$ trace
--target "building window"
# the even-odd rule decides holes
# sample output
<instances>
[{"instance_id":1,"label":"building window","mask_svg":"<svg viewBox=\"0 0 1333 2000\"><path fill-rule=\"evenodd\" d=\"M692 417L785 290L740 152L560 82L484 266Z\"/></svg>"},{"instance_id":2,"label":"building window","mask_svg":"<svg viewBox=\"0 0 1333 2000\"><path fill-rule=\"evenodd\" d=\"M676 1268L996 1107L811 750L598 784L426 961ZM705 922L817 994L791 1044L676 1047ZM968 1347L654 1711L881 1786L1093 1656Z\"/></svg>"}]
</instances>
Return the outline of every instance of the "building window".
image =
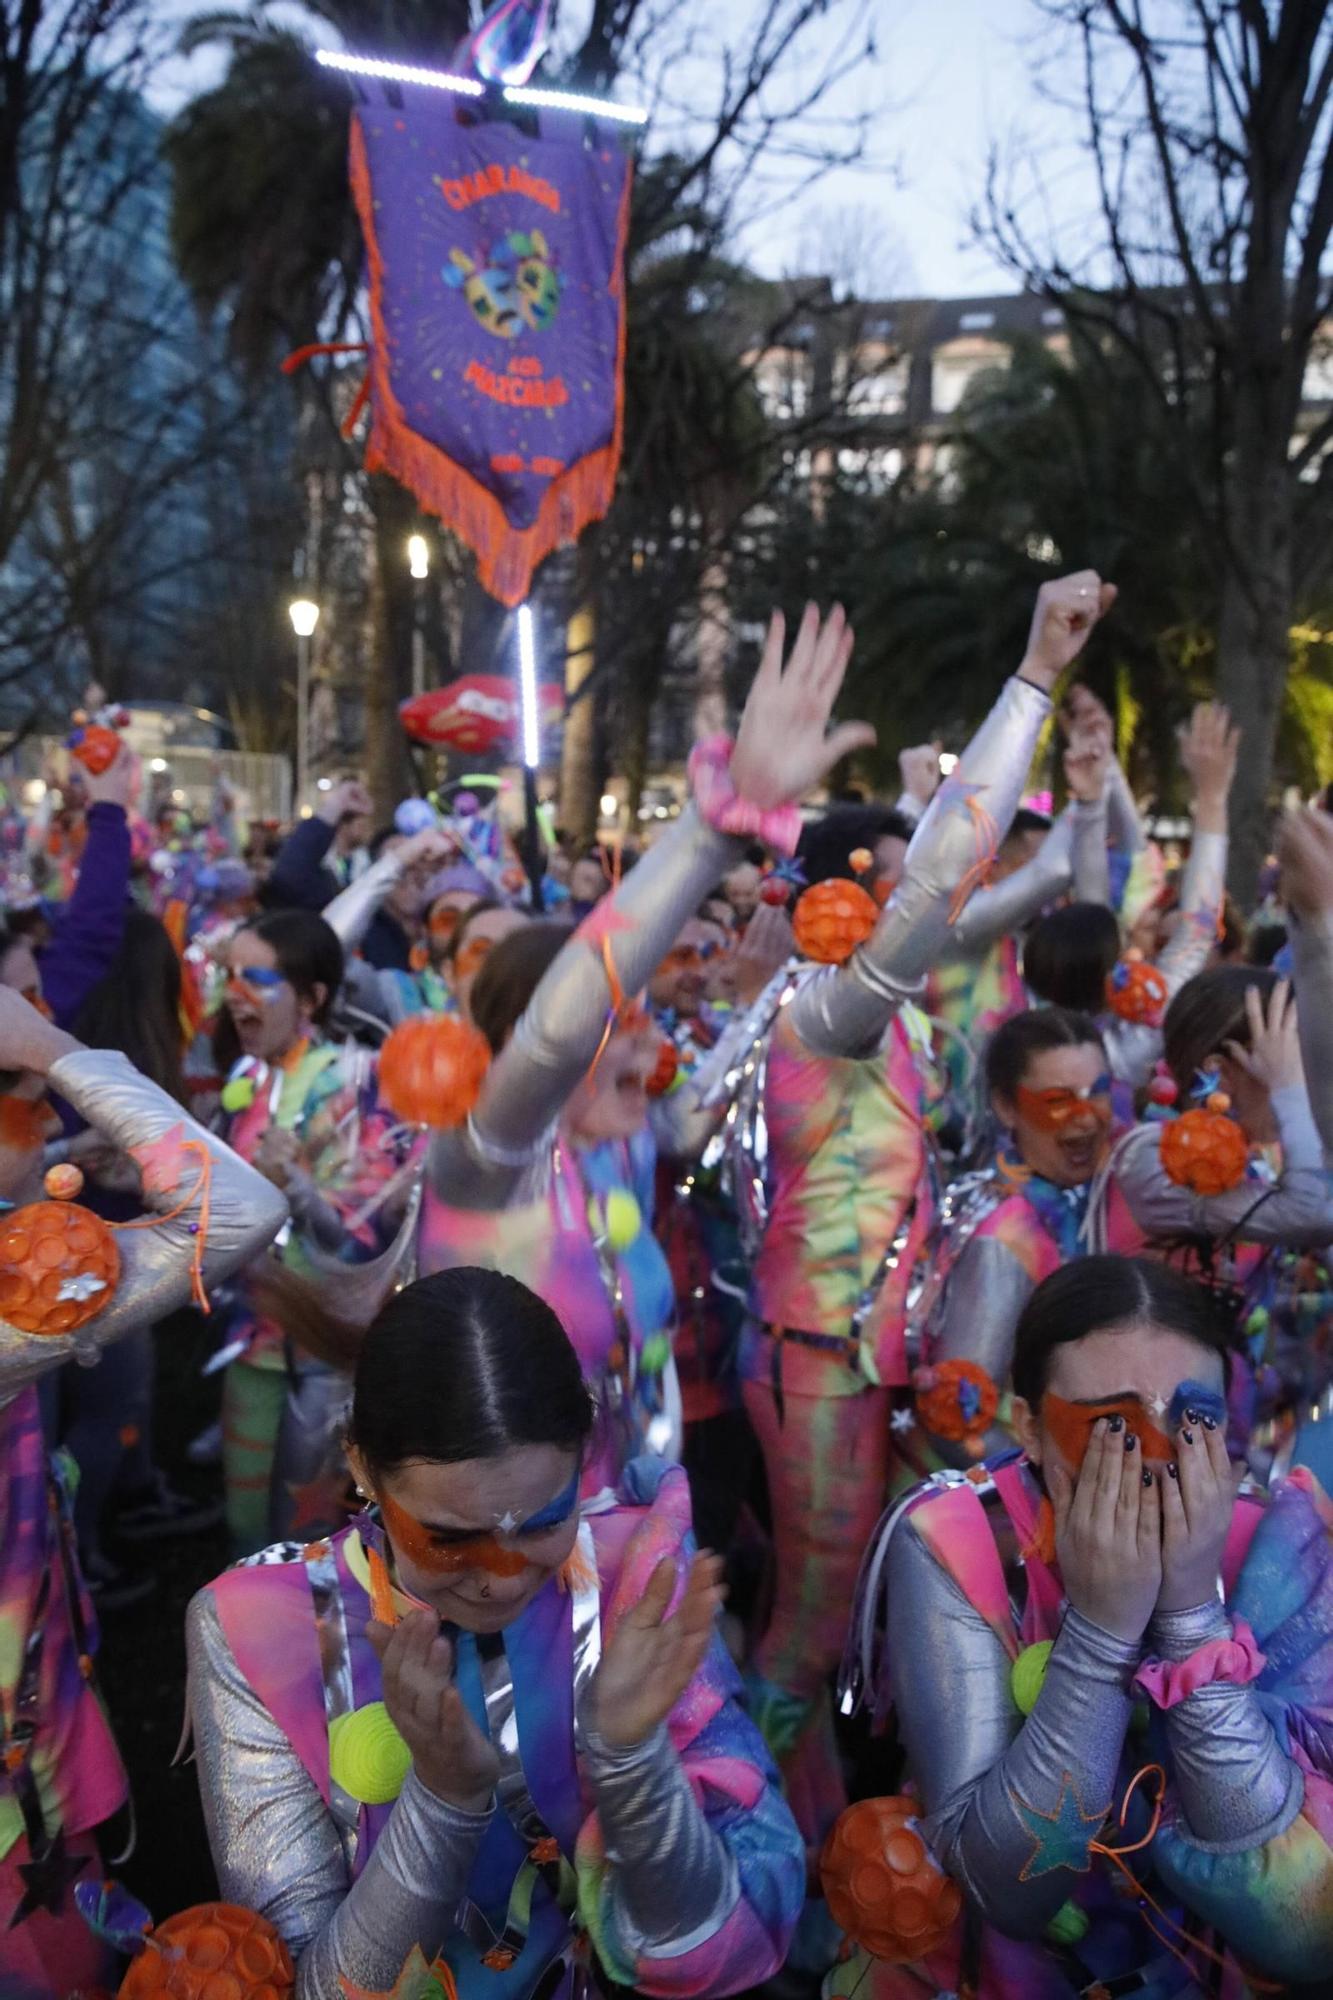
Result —
<instances>
[{"instance_id":1,"label":"building window","mask_svg":"<svg viewBox=\"0 0 1333 2000\"><path fill-rule=\"evenodd\" d=\"M963 332L978 332L987 330L995 326L995 313L991 311L975 311L962 314L959 320L959 329Z\"/></svg>"}]
</instances>

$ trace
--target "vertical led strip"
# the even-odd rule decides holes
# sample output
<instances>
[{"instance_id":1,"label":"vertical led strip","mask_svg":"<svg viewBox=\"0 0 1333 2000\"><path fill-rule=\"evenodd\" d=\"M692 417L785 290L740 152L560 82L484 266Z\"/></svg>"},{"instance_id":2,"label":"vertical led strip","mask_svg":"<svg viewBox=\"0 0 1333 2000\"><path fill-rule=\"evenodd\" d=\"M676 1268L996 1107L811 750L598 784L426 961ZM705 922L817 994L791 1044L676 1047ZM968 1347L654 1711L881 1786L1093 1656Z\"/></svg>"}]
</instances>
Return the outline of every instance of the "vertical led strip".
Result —
<instances>
[{"instance_id":1,"label":"vertical led strip","mask_svg":"<svg viewBox=\"0 0 1333 2000\"><path fill-rule=\"evenodd\" d=\"M540 763L540 721L538 701L535 628L531 604L526 602L517 609L523 761L528 770L536 771Z\"/></svg>"}]
</instances>

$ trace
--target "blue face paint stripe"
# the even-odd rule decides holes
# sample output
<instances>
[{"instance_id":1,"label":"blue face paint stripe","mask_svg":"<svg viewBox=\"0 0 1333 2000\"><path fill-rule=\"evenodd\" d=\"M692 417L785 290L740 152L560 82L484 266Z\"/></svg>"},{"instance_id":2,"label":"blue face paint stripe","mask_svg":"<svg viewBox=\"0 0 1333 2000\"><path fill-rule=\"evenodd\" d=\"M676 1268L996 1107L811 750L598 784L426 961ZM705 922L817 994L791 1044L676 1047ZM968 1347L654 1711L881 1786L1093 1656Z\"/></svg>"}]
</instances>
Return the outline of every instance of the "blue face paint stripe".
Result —
<instances>
[{"instance_id":1,"label":"blue face paint stripe","mask_svg":"<svg viewBox=\"0 0 1333 2000\"><path fill-rule=\"evenodd\" d=\"M550 1529L565 1522L574 1511L578 1501L580 1472L577 1466L566 1488L544 1508L521 1523L515 1532L521 1536L535 1533Z\"/></svg>"},{"instance_id":2,"label":"blue face paint stripe","mask_svg":"<svg viewBox=\"0 0 1333 2000\"><path fill-rule=\"evenodd\" d=\"M1178 1427L1184 1419L1186 1410L1194 1410L1200 1417L1208 1416L1224 1424L1228 1414L1225 1396L1215 1388L1187 1379L1178 1386L1171 1399L1168 1412L1172 1427Z\"/></svg>"}]
</instances>

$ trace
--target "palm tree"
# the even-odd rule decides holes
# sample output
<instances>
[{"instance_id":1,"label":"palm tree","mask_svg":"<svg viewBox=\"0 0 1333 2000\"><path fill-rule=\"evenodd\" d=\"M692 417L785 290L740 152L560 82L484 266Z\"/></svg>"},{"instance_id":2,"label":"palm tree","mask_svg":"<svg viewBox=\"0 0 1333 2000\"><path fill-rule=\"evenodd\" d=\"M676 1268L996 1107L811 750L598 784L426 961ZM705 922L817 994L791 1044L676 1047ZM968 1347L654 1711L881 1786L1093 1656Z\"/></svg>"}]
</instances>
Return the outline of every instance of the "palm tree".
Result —
<instances>
[{"instance_id":1,"label":"palm tree","mask_svg":"<svg viewBox=\"0 0 1333 2000\"><path fill-rule=\"evenodd\" d=\"M352 94L346 81L314 65L306 41L261 14L222 13L200 16L184 31L183 48L222 47L229 60L222 81L186 105L168 132L166 150L173 177L172 235L179 268L203 309L228 309L230 357L253 378L270 374L284 354L313 339L362 339L363 245L347 181L347 133ZM369 582L371 631L365 697L368 774L383 817L408 786L407 752L395 714L406 687L413 605L402 554L416 508L402 488L382 475L365 481L374 541ZM467 0L424 0L391 8L345 0L308 9L339 41L388 53L451 48L468 26ZM316 458L354 475L360 454L340 439L334 407L342 382L305 371L297 379L305 436Z\"/></svg>"}]
</instances>

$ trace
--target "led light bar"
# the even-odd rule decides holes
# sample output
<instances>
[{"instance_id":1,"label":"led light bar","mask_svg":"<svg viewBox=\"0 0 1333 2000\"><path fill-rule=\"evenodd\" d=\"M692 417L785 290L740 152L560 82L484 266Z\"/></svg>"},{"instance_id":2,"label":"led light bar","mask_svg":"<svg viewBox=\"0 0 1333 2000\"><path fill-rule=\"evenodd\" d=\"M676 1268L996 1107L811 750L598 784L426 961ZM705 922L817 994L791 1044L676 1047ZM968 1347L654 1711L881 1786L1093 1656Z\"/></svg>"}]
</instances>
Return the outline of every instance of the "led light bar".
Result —
<instances>
[{"instance_id":1,"label":"led light bar","mask_svg":"<svg viewBox=\"0 0 1333 2000\"><path fill-rule=\"evenodd\" d=\"M410 83L444 90L470 97L479 97L485 95L485 86L478 80L388 60L357 56L337 51L321 49L315 51L315 60L322 67L389 81Z\"/></svg>"},{"instance_id":2,"label":"led light bar","mask_svg":"<svg viewBox=\"0 0 1333 2000\"><path fill-rule=\"evenodd\" d=\"M323 49L315 50L315 60L320 66L350 74L435 88L471 98L486 96L486 86L473 78L394 61ZM599 117L614 122L640 126L647 122L648 110L607 100L542 87L511 85L504 88L503 97L508 102Z\"/></svg>"},{"instance_id":3,"label":"led light bar","mask_svg":"<svg viewBox=\"0 0 1333 2000\"><path fill-rule=\"evenodd\" d=\"M517 617L519 652L523 761L527 769L536 771L540 763L540 721L538 701L536 651L534 621L531 605L525 601L518 609Z\"/></svg>"}]
</instances>

